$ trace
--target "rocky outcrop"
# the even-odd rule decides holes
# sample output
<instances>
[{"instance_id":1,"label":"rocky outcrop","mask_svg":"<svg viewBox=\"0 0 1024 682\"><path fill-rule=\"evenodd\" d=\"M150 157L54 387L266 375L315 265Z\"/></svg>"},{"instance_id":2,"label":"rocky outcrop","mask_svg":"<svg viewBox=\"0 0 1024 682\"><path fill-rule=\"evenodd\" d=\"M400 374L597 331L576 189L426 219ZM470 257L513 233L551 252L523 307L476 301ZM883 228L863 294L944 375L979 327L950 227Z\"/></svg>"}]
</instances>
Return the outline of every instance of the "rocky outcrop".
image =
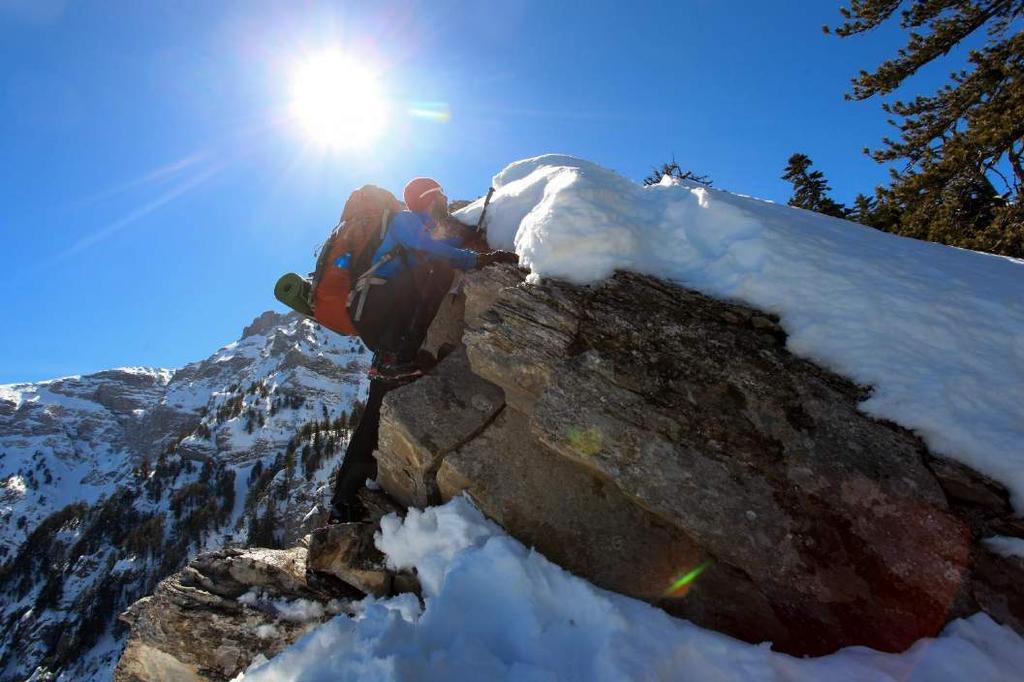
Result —
<instances>
[{"instance_id":1,"label":"rocky outcrop","mask_svg":"<svg viewBox=\"0 0 1024 682\"><path fill-rule=\"evenodd\" d=\"M274 331L276 327L287 324L290 319L298 319L298 315L294 313L282 314L268 310L259 315L247 326L242 330L242 338L259 335L266 335Z\"/></svg>"},{"instance_id":2,"label":"rocky outcrop","mask_svg":"<svg viewBox=\"0 0 1024 682\"><path fill-rule=\"evenodd\" d=\"M120 618L131 626L131 636L114 673L114 679L120 682L150 682L154 680L230 680L248 667L258 655L273 656L294 641L313 625L343 610L345 605L332 594L312 587L306 582L306 549L298 547L288 550L223 550L198 557L183 570L159 584L154 594L135 603Z\"/></svg>"},{"instance_id":3,"label":"rocky outcrop","mask_svg":"<svg viewBox=\"0 0 1024 682\"><path fill-rule=\"evenodd\" d=\"M389 394L383 408L379 452L380 482L395 499L418 507L467 493L486 514L553 560L604 587L654 602L672 613L753 642L771 640L777 649L797 654L823 654L854 643L894 652L938 631L951 617L983 607L1003 622L1020 627L1020 587L1009 587L1009 569L989 567L976 539L1013 523L1004 490L957 465L933 457L912 433L857 411L868 390L786 352L784 332L772 316L647 277L622 272L595 287L579 287L556 281L527 286L516 268L506 267L470 274L446 307L464 315L439 315L437 338L461 337L464 348L450 355L432 375Z\"/></svg>"},{"instance_id":4,"label":"rocky outcrop","mask_svg":"<svg viewBox=\"0 0 1024 682\"><path fill-rule=\"evenodd\" d=\"M392 575L386 568L384 556L374 545L373 538L376 528L370 523L353 522L326 526L314 530L310 537L309 566L311 571L332 576L364 593L379 596L387 596L391 593Z\"/></svg>"},{"instance_id":5,"label":"rocky outcrop","mask_svg":"<svg viewBox=\"0 0 1024 682\"><path fill-rule=\"evenodd\" d=\"M414 574L389 570L373 542L382 515L400 510L382 494L363 490L359 496L370 513L369 521L321 527L305 538L303 544L288 550L252 549L226 549L200 555L181 571L160 582L153 595L139 600L119 617L131 627L130 636L113 675L116 682L230 680L259 660L272 657L321 622L339 613L351 614L350 602L367 594L385 598L401 592L419 593L419 584Z\"/></svg>"},{"instance_id":6,"label":"rocky outcrop","mask_svg":"<svg viewBox=\"0 0 1024 682\"><path fill-rule=\"evenodd\" d=\"M384 555L375 547L374 536L380 529L380 518L389 513L401 514L405 511L380 491L364 489L359 492L360 501L369 514L364 522L344 523L319 527L308 536L307 577L313 584L336 587L340 583L346 589L353 588L360 593L383 597L402 592L419 592L418 580L410 573L397 573L386 566Z\"/></svg>"}]
</instances>

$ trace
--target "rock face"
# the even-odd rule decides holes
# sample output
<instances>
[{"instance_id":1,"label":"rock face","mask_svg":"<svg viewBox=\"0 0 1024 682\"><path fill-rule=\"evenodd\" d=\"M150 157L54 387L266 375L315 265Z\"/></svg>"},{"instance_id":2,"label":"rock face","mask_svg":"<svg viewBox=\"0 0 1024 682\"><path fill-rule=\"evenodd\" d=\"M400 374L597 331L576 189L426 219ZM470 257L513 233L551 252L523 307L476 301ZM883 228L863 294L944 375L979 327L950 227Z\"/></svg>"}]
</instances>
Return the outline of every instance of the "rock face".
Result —
<instances>
[{"instance_id":1,"label":"rock face","mask_svg":"<svg viewBox=\"0 0 1024 682\"><path fill-rule=\"evenodd\" d=\"M407 506L423 506L441 502L436 483L436 473L446 455L474 438L505 405L501 389L471 373L464 350L455 352L439 365L434 373L410 384L404 392L402 400L387 402L381 412L380 448L390 455L379 460L378 479L395 500Z\"/></svg>"},{"instance_id":2,"label":"rock face","mask_svg":"<svg viewBox=\"0 0 1024 682\"><path fill-rule=\"evenodd\" d=\"M343 610L344 605L331 594L312 587L306 582L306 549L298 547L288 550L224 550L199 556L182 571L159 584L154 594L135 603L120 619L131 625L131 637L115 670L114 679L123 682L150 682L154 680L230 680L249 666L258 655L273 656L306 632L311 626Z\"/></svg>"},{"instance_id":3,"label":"rock face","mask_svg":"<svg viewBox=\"0 0 1024 682\"><path fill-rule=\"evenodd\" d=\"M382 514L401 511L381 493L363 490L359 496L371 513L371 521L321 527L306 538L303 545L286 550L254 549L225 549L197 556L184 569L159 583L153 595L139 600L119 617L131 627L129 640L113 674L116 682L230 680L262 657L271 658L317 624L338 613L351 613L350 601L368 594L385 598L399 592L420 592L415 575L388 570L373 541Z\"/></svg>"},{"instance_id":4,"label":"rock face","mask_svg":"<svg viewBox=\"0 0 1024 682\"><path fill-rule=\"evenodd\" d=\"M374 524L357 522L326 526L314 530L310 537L308 564L310 570L335 577L363 593L378 596L387 596L391 593L392 575L385 567L383 554L374 546L373 537L376 530Z\"/></svg>"},{"instance_id":5,"label":"rock face","mask_svg":"<svg viewBox=\"0 0 1024 682\"><path fill-rule=\"evenodd\" d=\"M939 631L950 618L982 607L1005 623L1021 628L1021 587L1009 587L1008 569L995 567L975 539L1013 525L1004 490L957 465L933 458L915 435L857 411L866 390L785 351L785 334L771 315L704 296L648 277L622 273L594 287L579 287L555 281L526 286L516 268L506 267L470 274L447 307L465 316L440 315L433 337L461 336L464 348L451 354L432 375L389 394L384 402L378 458L381 484L396 500L420 507L466 492L484 512L550 558L599 585L658 604L670 612L753 642L771 640L780 651L815 655L858 644L895 652Z\"/></svg>"}]
</instances>

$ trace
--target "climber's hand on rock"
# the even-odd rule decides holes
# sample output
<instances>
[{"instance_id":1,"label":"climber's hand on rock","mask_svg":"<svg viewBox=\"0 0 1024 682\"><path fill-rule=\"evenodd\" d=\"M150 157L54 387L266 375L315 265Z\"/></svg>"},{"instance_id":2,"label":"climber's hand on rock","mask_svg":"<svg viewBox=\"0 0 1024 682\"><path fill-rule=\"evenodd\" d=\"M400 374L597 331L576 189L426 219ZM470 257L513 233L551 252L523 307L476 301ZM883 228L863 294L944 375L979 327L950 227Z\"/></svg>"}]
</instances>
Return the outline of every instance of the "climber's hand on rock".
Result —
<instances>
[{"instance_id":1,"label":"climber's hand on rock","mask_svg":"<svg viewBox=\"0 0 1024 682\"><path fill-rule=\"evenodd\" d=\"M481 254L477 256L477 268L482 268L492 264L503 263L514 264L518 264L519 258L515 253L504 251L493 251Z\"/></svg>"}]
</instances>

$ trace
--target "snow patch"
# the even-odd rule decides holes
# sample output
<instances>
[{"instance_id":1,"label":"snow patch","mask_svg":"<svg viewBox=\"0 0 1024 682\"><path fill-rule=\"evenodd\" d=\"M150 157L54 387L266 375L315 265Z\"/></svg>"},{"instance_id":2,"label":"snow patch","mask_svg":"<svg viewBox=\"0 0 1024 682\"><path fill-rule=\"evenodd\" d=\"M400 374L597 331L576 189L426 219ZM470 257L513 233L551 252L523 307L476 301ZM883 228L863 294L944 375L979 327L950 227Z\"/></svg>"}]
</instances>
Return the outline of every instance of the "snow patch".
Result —
<instances>
[{"instance_id":1,"label":"snow patch","mask_svg":"<svg viewBox=\"0 0 1024 682\"><path fill-rule=\"evenodd\" d=\"M751 645L671 617L648 604L599 589L572 575L517 542L480 514L465 498L457 498L443 506L419 511L411 508L404 523L394 515L386 516L376 542L395 567L416 567L424 587L425 606L411 593L384 600L368 598L361 602L354 617L339 616L318 627L267 663L252 666L243 677L248 682L276 681L509 679L522 680L605 680L744 679L801 681L1014 679L1024 663L1024 639L982 614L952 622L937 639L921 640L904 654L882 653L862 647L849 647L829 656L802 659L770 651L769 645Z\"/></svg>"},{"instance_id":2,"label":"snow patch","mask_svg":"<svg viewBox=\"0 0 1024 682\"><path fill-rule=\"evenodd\" d=\"M1020 558L1024 559L1024 538L1011 537L1007 536L996 536L982 539L983 544L989 549L998 555L1009 558Z\"/></svg>"},{"instance_id":3,"label":"snow patch","mask_svg":"<svg viewBox=\"0 0 1024 682\"><path fill-rule=\"evenodd\" d=\"M256 627L256 636L262 639L274 638L278 636L279 632L276 626L272 624L263 624Z\"/></svg>"},{"instance_id":4,"label":"snow patch","mask_svg":"<svg viewBox=\"0 0 1024 682\"><path fill-rule=\"evenodd\" d=\"M0 402L11 403L16 411L19 408L22 402L25 389L30 387L30 385L20 384L0 384Z\"/></svg>"},{"instance_id":5,"label":"snow patch","mask_svg":"<svg viewBox=\"0 0 1024 682\"><path fill-rule=\"evenodd\" d=\"M322 603L302 598L292 599L271 598L258 588L254 588L237 598L238 602L251 608L270 613L279 618L292 622L303 623L321 620L325 615L341 613L342 605L338 600Z\"/></svg>"},{"instance_id":6,"label":"snow patch","mask_svg":"<svg viewBox=\"0 0 1024 682\"><path fill-rule=\"evenodd\" d=\"M126 367L121 367L113 368L111 371L119 372L133 375L150 376L156 379L162 384L167 384L173 377L175 371L170 369L136 366L130 366Z\"/></svg>"},{"instance_id":7,"label":"snow patch","mask_svg":"<svg viewBox=\"0 0 1024 682\"><path fill-rule=\"evenodd\" d=\"M1 488L15 495L22 496L25 494L27 488L23 477L19 475L10 475L0 486Z\"/></svg>"}]
</instances>

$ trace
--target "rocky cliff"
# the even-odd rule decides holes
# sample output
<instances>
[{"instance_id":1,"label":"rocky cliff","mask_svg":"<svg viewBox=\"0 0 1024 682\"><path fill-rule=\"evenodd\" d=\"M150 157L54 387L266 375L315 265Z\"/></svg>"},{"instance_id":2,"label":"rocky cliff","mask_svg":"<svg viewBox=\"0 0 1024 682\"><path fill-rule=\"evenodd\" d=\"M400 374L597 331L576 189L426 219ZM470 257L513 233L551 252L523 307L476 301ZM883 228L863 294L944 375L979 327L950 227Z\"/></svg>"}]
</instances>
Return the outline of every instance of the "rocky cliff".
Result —
<instances>
[{"instance_id":1,"label":"rocky cliff","mask_svg":"<svg viewBox=\"0 0 1024 682\"><path fill-rule=\"evenodd\" d=\"M953 461L934 456L912 432L871 418L857 409L871 391L793 355L786 350L786 335L772 315L708 297L658 279L622 272L594 286L576 286L554 280L528 285L517 268L500 267L470 274L439 316L428 341L430 349L454 348L430 375L387 395L382 414L378 482L393 501L404 506L426 506L464 495L521 541L594 584L651 602L673 614L751 642L771 641L777 650L818 656L852 644L899 652L920 638L935 635L950 619L982 610L1004 624L1024 632L1024 561L992 553L982 540L993 535L1024 536L1002 487ZM322 561L309 575L328 575L372 593L360 566L374 566L366 528L343 531L365 539L346 543L345 560ZM133 628L129 651L160 646L147 629ZM119 668L126 680L134 663L126 657ZM392 591L394 576L375 583Z\"/></svg>"},{"instance_id":2,"label":"rocky cliff","mask_svg":"<svg viewBox=\"0 0 1024 682\"><path fill-rule=\"evenodd\" d=\"M854 643L894 652L938 631L951 616L984 608L1016 628L1024 624L1020 592L993 598L981 567L992 559L977 539L1019 528L1003 489L954 463L933 457L917 437L893 424L875 421L856 410L869 391L794 356L785 350L785 334L770 316L642 276L622 273L595 287L577 287L555 282L529 287L512 268L470 278L465 287L465 358L452 357L436 375L389 396L381 434L381 485L404 503L422 505L467 492L483 511L553 560L602 586L658 603L670 612L752 642L771 640L780 651L818 655ZM678 577L701 570L691 589L672 592ZM1008 572L1020 567L1002 559Z\"/></svg>"}]
</instances>

